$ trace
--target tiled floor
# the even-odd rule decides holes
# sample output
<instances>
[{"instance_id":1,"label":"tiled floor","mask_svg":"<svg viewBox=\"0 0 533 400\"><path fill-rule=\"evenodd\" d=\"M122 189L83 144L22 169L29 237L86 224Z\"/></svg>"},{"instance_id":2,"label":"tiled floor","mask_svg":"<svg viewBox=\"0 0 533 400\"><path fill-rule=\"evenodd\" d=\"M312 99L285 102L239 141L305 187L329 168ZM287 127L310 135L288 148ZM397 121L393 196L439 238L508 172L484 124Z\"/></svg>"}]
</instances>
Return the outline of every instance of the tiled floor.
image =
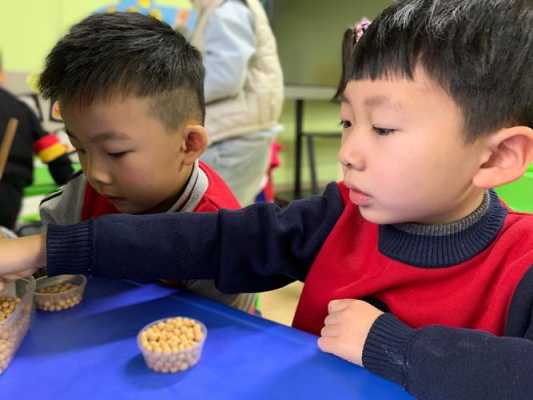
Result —
<instances>
[{"instance_id":1,"label":"tiled floor","mask_svg":"<svg viewBox=\"0 0 533 400\"><path fill-rule=\"evenodd\" d=\"M303 284L299 282L296 282L292 284L280 289L268 292L261 293L261 309L263 317L286 325L291 325L298 300Z\"/></svg>"}]
</instances>

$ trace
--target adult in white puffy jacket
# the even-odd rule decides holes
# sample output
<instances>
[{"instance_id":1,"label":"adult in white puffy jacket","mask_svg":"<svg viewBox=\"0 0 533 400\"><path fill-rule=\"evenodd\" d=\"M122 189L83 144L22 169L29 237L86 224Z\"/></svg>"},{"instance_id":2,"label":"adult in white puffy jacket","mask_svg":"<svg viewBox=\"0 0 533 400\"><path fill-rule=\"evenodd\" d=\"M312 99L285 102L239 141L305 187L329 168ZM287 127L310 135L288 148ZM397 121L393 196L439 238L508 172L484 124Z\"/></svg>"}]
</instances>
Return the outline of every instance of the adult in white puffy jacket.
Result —
<instances>
[{"instance_id":1,"label":"adult in white puffy jacket","mask_svg":"<svg viewBox=\"0 0 533 400\"><path fill-rule=\"evenodd\" d=\"M265 12L259 0L191 0L198 12L198 21L190 39L193 45L202 52L206 71L205 96L207 104L206 115L206 126L209 136L209 147L202 159L216 169L229 185L243 207L251 203L259 192L270 161L270 149L272 141L279 129L278 121L283 101L283 78L275 41Z\"/></svg>"}]
</instances>

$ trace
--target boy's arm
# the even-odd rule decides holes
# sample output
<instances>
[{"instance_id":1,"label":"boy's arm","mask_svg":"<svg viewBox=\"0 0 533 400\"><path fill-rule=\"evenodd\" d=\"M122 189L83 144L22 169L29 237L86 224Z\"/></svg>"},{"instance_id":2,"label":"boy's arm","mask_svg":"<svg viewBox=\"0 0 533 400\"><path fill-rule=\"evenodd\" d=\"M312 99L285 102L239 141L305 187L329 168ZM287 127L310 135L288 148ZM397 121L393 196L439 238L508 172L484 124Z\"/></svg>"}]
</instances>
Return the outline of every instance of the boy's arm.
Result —
<instances>
[{"instance_id":1,"label":"boy's arm","mask_svg":"<svg viewBox=\"0 0 533 400\"><path fill-rule=\"evenodd\" d=\"M402 384L419 399L518 399L533 398L533 316L533 267L531 267L518 285L509 308L505 329L505 337L499 337L476 330L451 328L440 326L436 326L415 330L402 323L389 313L377 319L369 333L367 342L364 347L363 360L365 367Z\"/></svg>"},{"instance_id":2,"label":"boy's arm","mask_svg":"<svg viewBox=\"0 0 533 400\"><path fill-rule=\"evenodd\" d=\"M320 348L364 367L403 386L419 399L518 399L533 398L533 310L533 266L522 279L514 294L507 318L504 337L499 337L477 330L432 326L419 329L412 329L391 314L385 314L368 303L358 300L335 300L329 303L329 313L319 340Z\"/></svg>"},{"instance_id":3,"label":"boy's arm","mask_svg":"<svg viewBox=\"0 0 533 400\"><path fill-rule=\"evenodd\" d=\"M401 384L418 399L436 400L447 399L521 400L533 397L533 323L529 328L525 338L496 336L476 330L462 329L434 326L416 330L404 324L391 314L383 314L376 321L370 330L363 352L363 363L366 368L386 378Z\"/></svg>"},{"instance_id":4,"label":"boy's arm","mask_svg":"<svg viewBox=\"0 0 533 400\"><path fill-rule=\"evenodd\" d=\"M106 216L89 222L70 226L49 225L47 236L47 266L49 274L74 273L85 273L117 278L127 278L146 281L158 279L184 280L189 279L214 279L218 288L224 292L257 292L283 286L292 281L304 279L317 253L344 209L342 198L336 184L330 184L323 195L294 202L284 210L272 204L256 205L233 211L223 210L217 213L173 213L141 216L123 215Z\"/></svg>"}]
</instances>

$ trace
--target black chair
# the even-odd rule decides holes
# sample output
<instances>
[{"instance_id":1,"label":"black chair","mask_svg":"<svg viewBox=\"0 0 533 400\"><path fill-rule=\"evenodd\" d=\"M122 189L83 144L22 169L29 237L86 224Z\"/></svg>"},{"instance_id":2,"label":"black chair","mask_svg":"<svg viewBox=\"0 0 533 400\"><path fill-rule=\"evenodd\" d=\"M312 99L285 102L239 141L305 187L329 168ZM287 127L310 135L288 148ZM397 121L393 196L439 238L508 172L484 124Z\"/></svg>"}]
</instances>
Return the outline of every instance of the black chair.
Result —
<instances>
[{"instance_id":1,"label":"black chair","mask_svg":"<svg viewBox=\"0 0 533 400\"><path fill-rule=\"evenodd\" d=\"M315 138L339 140L343 135L339 132L304 132L303 128L304 116L304 98L297 98L295 101L295 129L296 133L295 166L295 177L294 198L296 199L302 197L301 186L302 152L302 143L304 139L306 143L311 183L311 188L312 194L318 194L319 192L318 180L315 151Z\"/></svg>"}]
</instances>

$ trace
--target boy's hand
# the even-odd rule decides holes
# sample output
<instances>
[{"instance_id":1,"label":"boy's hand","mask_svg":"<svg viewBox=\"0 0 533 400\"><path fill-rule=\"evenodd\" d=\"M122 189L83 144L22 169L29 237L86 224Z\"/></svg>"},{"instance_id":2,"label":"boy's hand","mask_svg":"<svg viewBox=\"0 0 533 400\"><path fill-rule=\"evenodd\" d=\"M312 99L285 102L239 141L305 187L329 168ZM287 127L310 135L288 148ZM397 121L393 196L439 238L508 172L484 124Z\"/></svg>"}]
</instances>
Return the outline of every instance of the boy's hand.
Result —
<instances>
[{"instance_id":1,"label":"boy's hand","mask_svg":"<svg viewBox=\"0 0 533 400\"><path fill-rule=\"evenodd\" d=\"M321 332L321 336L318 341L318 345L321 350L330 353L361 366L362 366L362 352L370 329L375 321L383 312L371 305L361 300L345 299L343 300L334 300L329 303L328 308L329 313L325 320L325 325Z\"/></svg>"},{"instance_id":2,"label":"boy's hand","mask_svg":"<svg viewBox=\"0 0 533 400\"><path fill-rule=\"evenodd\" d=\"M0 239L0 291L5 283L22 277L29 276L45 264L46 253L45 248L45 238L42 234L14 239Z\"/></svg>"}]
</instances>

